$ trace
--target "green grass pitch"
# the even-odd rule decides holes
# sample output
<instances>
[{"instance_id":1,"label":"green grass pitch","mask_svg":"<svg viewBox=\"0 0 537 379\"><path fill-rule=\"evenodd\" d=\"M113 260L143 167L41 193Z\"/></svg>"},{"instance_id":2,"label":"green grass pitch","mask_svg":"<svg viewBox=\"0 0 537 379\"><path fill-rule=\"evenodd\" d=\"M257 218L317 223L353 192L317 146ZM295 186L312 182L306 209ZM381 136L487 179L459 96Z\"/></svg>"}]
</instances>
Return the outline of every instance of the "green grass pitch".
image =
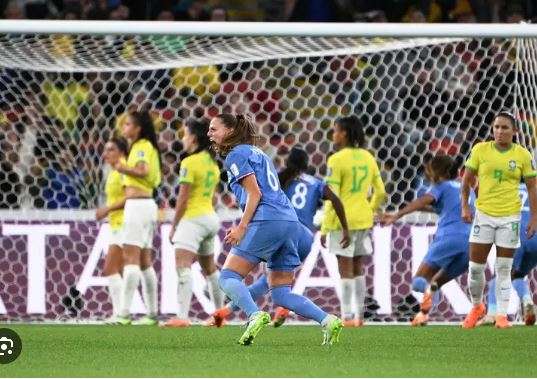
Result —
<instances>
[{"instance_id":1,"label":"green grass pitch","mask_svg":"<svg viewBox=\"0 0 537 379\"><path fill-rule=\"evenodd\" d=\"M406 326L368 326L358 329L343 329L340 344L328 348L321 346L321 328L313 326L287 326L277 329L269 327L262 331L251 346L240 346L235 342L243 331L238 325L217 329L198 326L184 329L163 329L156 327L83 326L3 325L17 331L23 342L22 354L14 363L0 366L0 377L58 376L63 377L170 377L358 377L362 376L431 377L461 376L468 377L525 377L537 375L537 327L516 326L508 330L499 330L489 327L465 330L455 326L430 326L422 328L413 328Z\"/></svg>"}]
</instances>

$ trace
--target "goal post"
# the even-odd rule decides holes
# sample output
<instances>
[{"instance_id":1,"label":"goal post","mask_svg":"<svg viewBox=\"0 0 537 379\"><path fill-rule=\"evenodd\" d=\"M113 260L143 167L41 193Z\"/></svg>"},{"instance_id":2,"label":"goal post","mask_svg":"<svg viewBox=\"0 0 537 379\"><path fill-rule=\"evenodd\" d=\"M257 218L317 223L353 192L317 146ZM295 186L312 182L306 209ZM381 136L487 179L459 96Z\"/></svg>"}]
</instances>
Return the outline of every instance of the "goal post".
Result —
<instances>
[{"instance_id":1,"label":"goal post","mask_svg":"<svg viewBox=\"0 0 537 379\"><path fill-rule=\"evenodd\" d=\"M101 273L108 237L108 226L94 221L93 210L102 203L103 184L108 169L101 158L103 147L130 108L147 108L154 116L162 152L163 182L159 192L162 217L155 243L159 281L159 309L162 316L175 313L176 301L173 249L166 238L176 189L179 163L184 156L179 138L183 121L190 117L211 117L222 112L251 113L260 131L262 149L281 167L291 146L299 143L309 154L312 174L325 175L327 157L333 150L329 130L337 117L356 113L366 126L367 146L377 159L388 193L387 211L394 210L416 197L423 180L423 163L438 151L454 156L460 166L475 142L489 137L491 117L502 108L514 112L520 127L519 141L533 151L535 144L537 73L536 45L537 26L529 24L389 24L215 23L3 20L0 24L0 268L0 320L104 319L112 310ZM378 321L407 321L416 306L410 280L427 249L436 219L428 214L418 214L387 228L376 226L373 232L374 252L366 267L368 292L367 318ZM339 313L336 259L321 248L317 238L311 253L298 275L294 291L303 292L329 312ZM440 304L431 319L438 321L457 321L469 308L465 276L445 286ZM224 232L239 215L230 205L230 194L223 185L217 208L223 225L216 242L216 258L221 265L226 254L222 239ZM191 318L202 321L213 310L205 291L205 279L196 265ZM145 311L138 294L132 311ZM517 310L514 294L510 312Z\"/></svg>"}]
</instances>

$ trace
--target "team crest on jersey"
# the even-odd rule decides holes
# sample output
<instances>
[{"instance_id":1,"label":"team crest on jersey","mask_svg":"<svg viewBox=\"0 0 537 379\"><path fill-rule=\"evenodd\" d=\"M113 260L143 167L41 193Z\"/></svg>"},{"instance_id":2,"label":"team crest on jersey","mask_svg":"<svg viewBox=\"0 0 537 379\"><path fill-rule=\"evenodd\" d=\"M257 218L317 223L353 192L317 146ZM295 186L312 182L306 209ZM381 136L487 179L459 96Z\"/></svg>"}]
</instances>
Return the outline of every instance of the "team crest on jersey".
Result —
<instances>
[{"instance_id":1,"label":"team crest on jersey","mask_svg":"<svg viewBox=\"0 0 537 379\"><path fill-rule=\"evenodd\" d=\"M480 231L480 226L478 225L474 225L473 229L473 233L474 235L478 235Z\"/></svg>"},{"instance_id":2,"label":"team crest on jersey","mask_svg":"<svg viewBox=\"0 0 537 379\"><path fill-rule=\"evenodd\" d=\"M509 168L510 171L514 171L516 168L516 161L514 160L510 160L508 164Z\"/></svg>"},{"instance_id":3,"label":"team crest on jersey","mask_svg":"<svg viewBox=\"0 0 537 379\"><path fill-rule=\"evenodd\" d=\"M144 156L144 151L138 151L137 156L139 158L145 157Z\"/></svg>"},{"instance_id":4,"label":"team crest on jersey","mask_svg":"<svg viewBox=\"0 0 537 379\"><path fill-rule=\"evenodd\" d=\"M231 165L230 170L233 175L233 176L237 176L239 175L239 171L238 167L235 163Z\"/></svg>"},{"instance_id":5,"label":"team crest on jersey","mask_svg":"<svg viewBox=\"0 0 537 379\"><path fill-rule=\"evenodd\" d=\"M188 172L187 169L188 168L182 168L180 171L180 177L186 177Z\"/></svg>"}]
</instances>

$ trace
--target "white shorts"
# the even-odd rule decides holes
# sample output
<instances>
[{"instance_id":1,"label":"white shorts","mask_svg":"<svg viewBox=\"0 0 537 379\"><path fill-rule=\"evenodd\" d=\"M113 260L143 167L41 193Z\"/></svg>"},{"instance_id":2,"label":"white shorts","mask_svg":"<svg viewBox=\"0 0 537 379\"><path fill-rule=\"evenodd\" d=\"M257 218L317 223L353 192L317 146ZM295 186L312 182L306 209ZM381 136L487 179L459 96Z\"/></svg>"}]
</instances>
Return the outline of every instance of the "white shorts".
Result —
<instances>
[{"instance_id":1,"label":"white shorts","mask_svg":"<svg viewBox=\"0 0 537 379\"><path fill-rule=\"evenodd\" d=\"M473 243L490 244L494 244L499 247L514 249L518 248L520 245L520 214L511 216L497 217L491 216L476 210L475 216L472 226L469 242Z\"/></svg>"},{"instance_id":2,"label":"white shorts","mask_svg":"<svg viewBox=\"0 0 537 379\"><path fill-rule=\"evenodd\" d=\"M109 241L109 245L116 245L121 247L123 243L123 237L122 228L117 228L119 229L110 229Z\"/></svg>"},{"instance_id":3,"label":"white shorts","mask_svg":"<svg viewBox=\"0 0 537 379\"><path fill-rule=\"evenodd\" d=\"M349 232L351 241L348 247L344 249L339 245L342 238L342 231L331 231L329 234L329 242L328 246L330 252L336 255L353 258L351 257L371 255L373 251L369 228L362 230L352 230Z\"/></svg>"},{"instance_id":4,"label":"white shorts","mask_svg":"<svg viewBox=\"0 0 537 379\"><path fill-rule=\"evenodd\" d=\"M177 226L176 231L172 239L173 245L175 249L181 249L190 251L202 255L210 255L214 254L214 239L220 228L220 221L216 214L212 214L186 219L182 219Z\"/></svg>"},{"instance_id":5,"label":"white shorts","mask_svg":"<svg viewBox=\"0 0 537 379\"><path fill-rule=\"evenodd\" d=\"M124 211L123 236L123 245L132 245L140 247L142 249L151 249L153 246L153 237L157 226L158 210L157 205L153 199L147 199L127 199L125 204Z\"/></svg>"}]
</instances>

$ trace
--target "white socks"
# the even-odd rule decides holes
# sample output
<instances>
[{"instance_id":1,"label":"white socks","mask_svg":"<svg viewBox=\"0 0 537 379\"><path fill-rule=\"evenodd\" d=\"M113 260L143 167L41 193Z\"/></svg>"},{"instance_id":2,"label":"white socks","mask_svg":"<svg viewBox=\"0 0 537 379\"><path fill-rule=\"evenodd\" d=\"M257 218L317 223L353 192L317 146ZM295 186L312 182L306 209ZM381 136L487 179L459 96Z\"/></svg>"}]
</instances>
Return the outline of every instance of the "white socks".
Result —
<instances>
[{"instance_id":1,"label":"white socks","mask_svg":"<svg viewBox=\"0 0 537 379\"><path fill-rule=\"evenodd\" d=\"M208 293L209 291L210 298L214 305L216 309L223 307L224 303L224 294L220 288L218 283L219 279L219 271L215 270L211 275L206 276L208 288Z\"/></svg>"},{"instance_id":2,"label":"white socks","mask_svg":"<svg viewBox=\"0 0 537 379\"><path fill-rule=\"evenodd\" d=\"M341 278L341 315L342 319L352 319L353 313L351 309L351 300L355 291L354 290L354 279Z\"/></svg>"},{"instance_id":3,"label":"white socks","mask_svg":"<svg viewBox=\"0 0 537 379\"><path fill-rule=\"evenodd\" d=\"M469 290L471 298L472 303L474 306L482 303L483 297L483 292L485 284L485 270L486 264L482 264L471 261L469 263Z\"/></svg>"},{"instance_id":4,"label":"white socks","mask_svg":"<svg viewBox=\"0 0 537 379\"><path fill-rule=\"evenodd\" d=\"M107 277L109 293L110 298L112 303L113 311L112 315L117 317L120 313L123 280L120 274L116 273Z\"/></svg>"},{"instance_id":5,"label":"white socks","mask_svg":"<svg viewBox=\"0 0 537 379\"><path fill-rule=\"evenodd\" d=\"M157 289L157 276L154 268L151 266L142 271L142 287L144 299L148 312L148 316L152 317L156 317L158 312L157 305L157 296L158 298Z\"/></svg>"},{"instance_id":6,"label":"white socks","mask_svg":"<svg viewBox=\"0 0 537 379\"><path fill-rule=\"evenodd\" d=\"M192 296L192 275L191 268L177 268L178 282L177 292L178 304L178 308L177 317L183 320L187 320Z\"/></svg>"},{"instance_id":7,"label":"white socks","mask_svg":"<svg viewBox=\"0 0 537 379\"><path fill-rule=\"evenodd\" d=\"M495 263L496 287L497 315L506 315L508 308L511 290L511 271L513 259L504 257L497 257Z\"/></svg>"},{"instance_id":8,"label":"white socks","mask_svg":"<svg viewBox=\"0 0 537 379\"><path fill-rule=\"evenodd\" d=\"M141 275L141 271L140 266L136 265L125 265L123 271L124 285L121 298L121 306L120 317L129 317L132 302L134 293L137 288L138 287Z\"/></svg>"},{"instance_id":9,"label":"white socks","mask_svg":"<svg viewBox=\"0 0 537 379\"><path fill-rule=\"evenodd\" d=\"M365 303L366 289L366 282L365 275L361 275L354 278L354 284L355 288L354 291L356 306L356 315L355 315L357 319L363 320Z\"/></svg>"}]
</instances>

